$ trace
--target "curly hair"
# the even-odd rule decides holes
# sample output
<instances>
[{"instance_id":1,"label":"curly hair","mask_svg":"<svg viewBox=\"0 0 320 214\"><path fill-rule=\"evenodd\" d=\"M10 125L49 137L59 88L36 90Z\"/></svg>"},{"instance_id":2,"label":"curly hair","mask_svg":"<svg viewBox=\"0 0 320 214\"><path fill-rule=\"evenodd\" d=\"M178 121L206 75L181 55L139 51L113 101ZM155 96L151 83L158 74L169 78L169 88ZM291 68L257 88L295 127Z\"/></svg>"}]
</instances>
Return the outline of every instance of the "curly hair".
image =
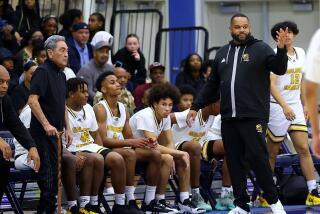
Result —
<instances>
[{"instance_id":1,"label":"curly hair","mask_svg":"<svg viewBox=\"0 0 320 214\"><path fill-rule=\"evenodd\" d=\"M173 104L177 104L179 101L180 93L177 87L174 86L168 83L162 83L151 88L149 93L148 102L149 106L152 106L153 103L157 103L162 99L170 98L173 102Z\"/></svg>"},{"instance_id":2,"label":"curly hair","mask_svg":"<svg viewBox=\"0 0 320 214\"><path fill-rule=\"evenodd\" d=\"M277 38L276 39L277 35L277 31L279 31L281 29L286 30L284 29L288 28L288 30L292 31L294 35L297 35L299 33L299 29L297 28L297 24L295 22L289 21L285 21L278 23L273 26L271 30L271 35L275 41Z\"/></svg>"}]
</instances>

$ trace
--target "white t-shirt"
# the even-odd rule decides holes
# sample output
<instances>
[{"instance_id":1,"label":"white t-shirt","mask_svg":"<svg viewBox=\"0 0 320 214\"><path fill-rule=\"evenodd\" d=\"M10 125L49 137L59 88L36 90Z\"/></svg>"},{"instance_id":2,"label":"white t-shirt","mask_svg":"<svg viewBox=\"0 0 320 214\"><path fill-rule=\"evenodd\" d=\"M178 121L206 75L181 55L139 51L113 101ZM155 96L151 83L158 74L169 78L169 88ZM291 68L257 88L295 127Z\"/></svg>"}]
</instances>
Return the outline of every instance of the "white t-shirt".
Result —
<instances>
[{"instance_id":1,"label":"white t-shirt","mask_svg":"<svg viewBox=\"0 0 320 214\"><path fill-rule=\"evenodd\" d=\"M118 102L118 106L120 113L120 117L118 117L114 116L106 100L104 99L100 101L97 103L103 105L105 109L107 114L106 125L107 133L107 137L110 138L121 140L123 140L124 139L123 134L123 130L126 120L126 112L124 104L123 104L120 102Z\"/></svg>"},{"instance_id":2,"label":"white t-shirt","mask_svg":"<svg viewBox=\"0 0 320 214\"><path fill-rule=\"evenodd\" d=\"M306 74L305 75L305 79L320 84L320 30L319 28L313 36L309 45L306 58L305 65L304 69Z\"/></svg>"},{"instance_id":3,"label":"white t-shirt","mask_svg":"<svg viewBox=\"0 0 320 214\"><path fill-rule=\"evenodd\" d=\"M28 104L22 110L19 116L19 117L21 121L27 129L30 128L31 116L31 109ZM27 150L23 147L21 145L14 137L13 143L14 141L15 149L15 157L19 155L26 154L28 153L28 150Z\"/></svg>"},{"instance_id":4,"label":"white t-shirt","mask_svg":"<svg viewBox=\"0 0 320 214\"><path fill-rule=\"evenodd\" d=\"M288 104L292 104L300 102L301 100L300 96L301 92L300 87L301 89L301 83L303 71L303 67L305 62L305 52L302 48L296 47L294 47L295 53L297 53L293 56L288 58L287 70L285 74L277 76L276 82L278 90L279 90L281 95ZM276 101L271 94L270 101L272 102L276 102ZM275 51L277 51L276 48Z\"/></svg>"},{"instance_id":5,"label":"white t-shirt","mask_svg":"<svg viewBox=\"0 0 320 214\"><path fill-rule=\"evenodd\" d=\"M147 131L153 133L158 137L162 131L165 131L171 129L171 120L169 115L167 118L163 118L160 123L158 123L155 114L154 110L150 107L148 107L144 109L139 111L132 116L129 121L130 127L131 127L134 138L143 138L144 136L143 131Z\"/></svg>"},{"instance_id":6,"label":"white t-shirt","mask_svg":"<svg viewBox=\"0 0 320 214\"><path fill-rule=\"evenodd\" d=\"M70 152L85 151L87 146L88 147L90 144L94 144L94 140L90 133L98 130L98 126L94 112L92 107L88 104L86 104L82 109L81 111L75 111L67 107L70 127L73 133L73 140L70 146L67 148ZM64 144L66 143L65 141Z\"/></svg>"},{"instance_id":7,"label":"white t-shirt","mask_svg":"<svg viewBox=\"0 0 320 214\"><path fill-rule=\"evenodd\" d=\"M221 116L220 114L216 116L215 117L214 122L212 124L210 128L209 128L207 133L205 137L206 139L206 141L219 140L223 139L222 138L221 131Z\"/></svg>"},{"instance_id":8,"label":"white t-shirt","mask_svg":"<svg viewBox=\"0 0 320 214\"><path fill-rule=\"evenodd\" d=\"M215 117L211 115L208 118L205 122L202 116L202 112L200 109L198 112L194 122L191 127L188 126L186 122L187 114L189 113L189 109L186 110L181 112L176 112L174 113L176 118L177 123L172 126L173 135L173 139L176 145L186 141L192 141L201 143L202 141L200 142L201 139L206 133L213 122Z\"/></svg>"}]
</instances>

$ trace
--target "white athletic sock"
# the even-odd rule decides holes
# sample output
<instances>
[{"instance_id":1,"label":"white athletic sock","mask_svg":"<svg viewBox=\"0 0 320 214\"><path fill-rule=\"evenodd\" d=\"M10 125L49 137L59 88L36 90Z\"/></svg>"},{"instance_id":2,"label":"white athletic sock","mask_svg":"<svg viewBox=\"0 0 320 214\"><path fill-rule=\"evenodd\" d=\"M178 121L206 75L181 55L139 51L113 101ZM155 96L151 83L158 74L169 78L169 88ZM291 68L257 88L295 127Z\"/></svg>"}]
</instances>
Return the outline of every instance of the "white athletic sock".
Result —
<instances>
[{"instance_id":1,"label":"white athletic sock","mask_svg":"<svg viewBox=\"0 0 320 214\"><path fill-rule=\"evenodd\" d=\"M79 198L80 204L80 208L84 208L86 204L90 203L90 196L80 196Z\"/></svg>"},{"instance_id":2,"label":"white athletic sock","mask_svg":"<svg viewBox=\"0 0 320 214\"><path fill-rule=\"evenodd\" d=\"M183 203L185 199L189 199L189 192L180 192L180 202Z\"/></svg>"},{"instance_id":3,"label":"white athletic sock","mask_svg":"<svg viewBox=\"0 0 320 214\"><path fill-rule=\"evenodd\" d=\"M109 194L115 194L114 189L113 187L109 187L107 188L106 189L106 193Z\"/></svg>"},{"instance_id":4,"label":"white athletic sock","mask_svg":"<svg viewBox=\"0 0 320 214\"><path fill-rule=\"evenodd\" d=\"M98 205L98 195L94 195L96 196L90 196L90 204L93 205Z\"/></svg>"},{"instance_id":5,"label":"white athletic sock","mask_svg":"<svg viewBox=\"0 0 320 214\"><path fill-rule=\"evenodd\" d=\"M150 202L155 199L156 186L148 186L147 184L146 189L144 202L147 204L145 205L149 205Z\"/></svg>"},{"instance_id":6,"label":"white athletic sock","mask_svg":"<svg viewBox=\"0 0 320 214\"><path fill-rule=\"evenodd\" d=\"M197 188L192 188L191 191L192 195L196 194L200 194L200 192L199 187Z\"/></svg>"},{"instance_id":7,"label":"white athletic sock","mask_svg":"<svg viewBox=\"0 0 320 214\"><path fill-rule=\"evenodd\" d=\"M316 180L310 180L306 182L308 183L307 184L309 192L310 192L315 189L317 189L317 185Z\"/></svg>"},{"instance_id":8,"label":"white athletic sock","mask_svg":"<svg viewBox=\"0 0 320 214\"><path fill-rule=\"evenodd\" d=\"M133 186L125 186L125 192L127 205L130 200L135 200L134 191L135 193L135 187Z\"/></svg>"},{"instance_id":9,"label":"white athletic sock","mask_svg":"<svg viewBox=\"0 0 320 214\"><path fill-rule=\"evenodd\" d=\"M115 194L115 204L121 205L125 205L125 194L124 193L122 194Z\"/></svg>"},{"instance_id":10,"label":"white athletic sock","mask_svg":"<svg viewBox=\"0 0 320 214\"><path fill-rule=\"evenodd\" d=\"M156 194L156 200L158 201L164 199L165 199L165 194Z\"/></svg>"},{"instance_id":11,"label":"white athletic sock","mask_svg":"<svg viewBox=\"0 0 320 214\"><path fill-rule=\"evenodd\" d=\"M221 197L225 197L229 192L233 192L232 186L228 187L224 186L222 186L221 191Z\"/></svg>"},{"instance_id":12,"label":"white athletic sock","mask_svg":"<svg viewBox=\"0 0 320 214\"><path fill-rule=\"evenodd\" d=\"M77 205L77 200L73 200L75 201L67 201L68 209L71 209L72 207Z\"/></svg>"}]
</instances>

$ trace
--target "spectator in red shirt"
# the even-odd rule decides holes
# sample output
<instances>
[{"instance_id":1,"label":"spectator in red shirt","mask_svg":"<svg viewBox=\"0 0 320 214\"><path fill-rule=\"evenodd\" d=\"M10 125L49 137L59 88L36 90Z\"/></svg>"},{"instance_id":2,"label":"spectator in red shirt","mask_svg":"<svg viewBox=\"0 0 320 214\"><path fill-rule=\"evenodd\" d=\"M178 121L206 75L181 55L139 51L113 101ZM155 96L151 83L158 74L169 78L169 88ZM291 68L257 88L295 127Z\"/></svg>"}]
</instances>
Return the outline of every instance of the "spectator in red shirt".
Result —
<instances>
[{"instance_id":1,"label":"spectator in red shirt","mask_svg":"<svg viewBox=\"0 0 320 214\"><path fill-rule=\"evenodd\" d=\"M165 82L164 74L165 70L165 66L158 62L153 62L149 67L149 68L151 83L147 83L140 85L138 85L134 91L134 99L136 107L141 105L141 101L144 91L150 88L156 84L163 83Z\"/></svg>"}]
</instances>

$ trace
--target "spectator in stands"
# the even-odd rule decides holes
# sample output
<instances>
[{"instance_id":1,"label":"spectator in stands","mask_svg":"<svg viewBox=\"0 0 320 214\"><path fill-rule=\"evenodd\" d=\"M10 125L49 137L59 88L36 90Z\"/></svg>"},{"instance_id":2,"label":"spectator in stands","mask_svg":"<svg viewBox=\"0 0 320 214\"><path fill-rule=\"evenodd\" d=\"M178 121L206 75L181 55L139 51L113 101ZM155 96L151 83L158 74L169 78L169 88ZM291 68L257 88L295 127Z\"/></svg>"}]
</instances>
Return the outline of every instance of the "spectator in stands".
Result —
<instances>
[{"instance_id":1,"label":"spectator in stands","mask_svg":"<svg viewBox=\"0 0 320 214\"><path fill-rule=\"evenodd\" d=\"M151 88L148 101L149 107L139 111L131 117L129 123L135 138L145 137L157 143L157 147L160 151L162 155L162 166L160 170L161 174L157 187L157 191L156 200L154 200L149 203L142 203L142 210L148 213L150 212L169 213L177 213L176 209L171 207L165 200L165 194L166 188L170 174L174 175L177 171L179 182L179 188L180 192L177 203L181 212L194 213L204 213L205 209L197 208L189 198L190 164L189 156L187 152L181 151L174 149L174 143L172 137L170 114L174 103L178 102L179 96L179 92L177 88L169 84L166 83L160 84Z\"/></svg>"},{"instance_id":2,"label":"spectator in stands","mask_svg":"<svg viewBox=\"0 0 320 214\"><path fill-rule=\"evenodd\" d=\"M156 149L154 144L147 139L148 138L141 137L134 139L129 124L129 115L124 106L121 102L118 102L118 98L121 92L121 87L117 80L117 78L113 72L105 72L99 76L96 83L98 91L102 92L104 99L94 106L95 113L99 127L99 133L104 146L108 148L112 148L115 152L119 153L125 159L126 165L126 189L125 193L129 210L135 213L144 213L137 206L134 195L134 180L136 160L143 163L147 167L146 174L146 192L144 201L149 202L154 199L156 186L158 182L160 173L158 172L161 165L161 156L159 150Z\"/></svg>"},{"instance_id":3,"label":"spectator in stands","mask_svg":"<svg viewBox=\"0 0 320 214\"><path fill-rule=\"evenodd\" d=\"M88 26L86 23L82 22L77 24L73 25L72 30L72 36L67 39L69 58L69 66L73 71L76 75L77 74L80 68L87 64L91 60L93 56L93 51L92 46L89 42L88 44L89 34Z\"/></svg>"},{"instance_id":4,"label":"spectator in stands","mask_svg":"<svg viewBox=\"0 0 320 214\"><path fill-rule=\"evenodd\" d=\"M30 88L30 94L28 99L28 103L32 111L32 115L30 127L30 131L36 143L39 148L42 164L39 172L40 174L38 182L41 192L37 213L55 213L57 199L56 197L58 188L57 187L58 146L57 141L60 132L64 130L66 141L68 143L72 141L72 132L70 129L65 107L66 89L66 78L64 74L61 70L67 65L68 59L68 48L65 42L65 38L58 35L54 35L45 40L45 46L48 58L45 62L37 68L32 78Z\"/></svg>"},{"instance_id":5,"label":"spectator in stands","mask_svg":"<svg viewBox=\"0 0 320 214\"><path fill-rule=\"evenodd\" d=\"M7 70L9 72L10 78L10 82L7 93L10 95L11 95L13 91L19 83L19 78L15 70L14 63L15 58L14 56L8 49L4 48L0 48L0 64L4 66Z\"/></svg>"},{"instance_id":6,"label":"spectator in stands","mask_svg":"<svg viewBox=\"0 0 320 214\"><path fill-rule=\"evenodd\" d=\"M133 90L137 85L144 84L146 79L146 74L147 72L145 66L145 58L143 54L140 50L139 37L135 34L129 34L126 38L125 43L125 47L117 51L117 52L112 58L113 65L114 64L118 63L116 62L122 63L122 67L128 71L131 75L131 79L130 80L133 84Z\"/></svg>"},{"instance_id":7,"label":"spectator in stands","mask_svg":"<svg viewBox=\"0 0 320 214\"><path fill-rule=\"evenodd\" d=\"M62 26L62 28L59 32L58 34L65 37L67 39L72 36L71 34L72 30L72 26L78 23L84 22L83 21L83 17L82 12L78 9L71 9L67 11L59 17L59 21Z\"/></svg>"},{"instance_id":8,"label":"spectator in stands","mask_svg":"<svg viewBox=\"0 0 320 214\"><path fill-rule=\"evenodd\" d=\"M44 47L44 43L42 42L38 42L40 43L35 43L33 48L32 51L32 59L39 65L43 64L47 58L46 52Z\"/></svg>"},{"instance_id":9,"label":"spectator in stands","mask_svg":"<svg viewBox=\"0 0 320 214\"><path fill-rule=\"evenodd\" d=\"M269 101L270 97L270 71L282 76L286 72L288 59L285 43L288 33L288 29L281 29L277 33L277 54L266 44L260 40L255 39L251 34L251 27L249 19L245 14L234 14L230 20L229 30L233 39L219 50L214 60L213 71L209 79L193 104L188 114L188 118L187 122L190 127L196 116L198 110L209 104L217 101L221 98L221 109L222 123L221 128L224 146L226 153L227 161L235 197L234 203L237 207L229 213L250 213L249 198L246 187L248 164L254 172L258 182L264 193L263 195L269 204L273 213L282 214L286 213L278 197L278 192L273 180L271 167L268 161L268 155L265 138L270 105Z\"/></svg>"},{"instance_id":10,"label":"spectator in stands","mask_svg":"<svg viewBox=\"0 0 320 214\"><path fill-rule=\"evenodd\" d=\"M120 67L115 67L114 69L114 73L117 78L117 80L121 87L121 93L119 97L119 102L123 103L125 105L126 109L129 114L129 116L132 116L135 108L134 98L131 93L126 87L128 82L129 76L130 75L124 68Z\"/></svg>"},{"instance_id":11,"label":"spectator in stands","mask_svg":"<svg viewBox=\"0 0 320 214\"><path fill-rule=\"evenodd\" d=\"M21 111L27 103L29 95L30 85L31 79L34 72L38 66L38 64L33 60L28 60L24 65L24 78L23 82L18 85L14 90L11 97L14 99L14 106L17 113L20 114Z\"/></svg>"},{"instance_id":12,"label":"spectator in stands","mask_svg":"<svg viewBox=\"0 0 320 214\"><path fill-rule=\"evenodd\" d=\"M113 67L109 64L107 62L109 58L109 54L110 46L109 42L104 40L100 40L102 41L96 43L93 47L93 57L90 61L90 62L85 65L81 68L77 74L77 76L86 80L88 84L89 94L89 102L92 103L97 91L96 86L96 80L98 79L99 75L106 71L113 71Z\"/></svg>"},{"instance_id":13,"label":"spectator in stands","mask_svg":"<svg viewBox=\"0 0 320 214\"><path fill-rule=\"evenodd\" d=\"M135 111L134 109L134 113L135 113L143 109L148 107L148 99L150 91L151 88L148 89L143 92L143 96L142 97L140 106L136 107Z\"/></svg>"},{"instance_id":14,"label":"spectator in stands","mask_svg":"<svg viewBox=\"0 0 320 214\"><path fill-rule=\"evenodd\" d=\"M312 131L312 141L314 154L320 159L320 141L319 120L318 91L318 87L320 83L320 64L319 60L320 52L320 28L314 34L310 42L307 53L306 58L305 68L306 90L306 100L308 112L310 119Z\"/></svg>"},{"instance_id":15,"label":"spectator in stands","mask_svg":"<svg viewBox=\"0 0 320 214\"><path fill-rule=\"evenodd\" d=\"M19 49L19 46L20 40L18 41L17 37L20 38L12 25L8 24L2 20L1 22L0 20L0 47L2 47L6 48L11 51L14 55L16 55Z\"/></svg>"},{"instance_id":16,"label":"spectator in stands","mask_svg":"<svg viewBox=\"0 0 320 214\"><path fill-rule=\"evenodd\" d=\"M10 5L9 0L1 0L0 3L0 17L2 20L6 20L6 22L12 26L15 26L16 22L16 18L15 13L13 9L11 3Z\"/></svg>"},{"instance_id":17,"label":"spectator in stands","mask_svg":"<svg viewBox=\"0 0 320 214\"><path fill-rule=\"evenodd\" d=\"M46 16L42 18L41 25L41 29L45 40L49 37L53 35L56 35L58 31L58 21L56 16L52 15L46 15Z\"/></svg>"},{"instance_id":18,"label":"spectator in stands","mask_svg":"<svg viewBox=\"0 0 320 214\"><path fill-rule=\"evenodd\" d=\"M141 105L141 99L145 90L146 90L157 84L164 83L165 81L164 74L165 70L165 66L158 62L153 62L149 67L149 68L151 83L145 83L137 86L134 91L134 99L136 107Z\"/></svg>"},{"instance_id":19,"label":"spectator in stands","mask_svg":"<svg viewBox=\"0 0 320 214\"><path fill-rule=\"evenodd\" d=\"M196 91L200 91L205 82L205 79L201 72L202 60L201 56L200 55L196 53L191 53L193 54L188 55L186 59L184 61L182 71L177 75L176 79L176 83L175 83L177 87L187 84L192 86Z\"/></svg>"},{"instance_id":20,"label":"spectator in stands","mask_svg":"<svg viewBox=\"0 0 320 214\"><path fill-rule=\"evenodd\" d=\"M40 165L40 160L36 146L34 142L29 133L20 120L13 107L11 100L8 95L6 95L10 78L9 74L5 67L0 65L0 97L1 101L0 104L2 111L0 123L0 128L2 129L9 130L16 139L21 142L22 146L29 151L28 156L28 161L33 161L34 167L34 171L38 172ZM12 151L9 144L8 144L0 137L0 192L0 201L1 203L4 191L7 184L8 178L10 171L10 159L12 155Z\"/></svg>"},{"instance_id":21,"label":"spectator in stands","mask_svg":"<svg viewBox=\"0 0 320 214\"><path fill-rule=\"evenodd\" d=\"M32 51L34 46L42 45L40 44L43 43L43 36L42 32L38 29L32 29L27 33L26 34L21 43L21 47L22 49L17 53L16 58L16 62L15 67L16 65L16 71L19 76L23 73L23 66L25 62L32 58Z\"/></svg>"},{"instance_id":22,"label":"spectator in stands","mask_svg":"<svg viewBox=\"0 0 320 214\"><path fill-rule=\"evenodd\" d=\"M28 31L35 28L40 29L41 21L39 6L39 4L38 0L21 0L17 6L16 9L15 13L16 19L16 29L20 36L24 37Z\"/></svg>"},{"instance_id":23,"label":"spectator in stands","mask_svg":"<svg viewBox=\"0 0 320 214\"><path fill-rule=\"evenodd\" d=\"M111 47L113 43L113 36L109 33L105 31L99 31L98 33L97 31L91 41L91 45L94 46L95 46L95 44L101 41L106 41L108 42L110 46ZM110 48L109 53L109 55L108 64L113 65L112 63L111 56L112 56L111 53L111 48Z\"/></svg>"},{"instance_id":24,"label":"spectator in stands","mask_svg":"<svg viewBox=\"0 0 320 214\"><path fill-rule=\"evenodd\" d=\"M100 31L105 31L105 18L101 13L95 12L90 15L88 24L90 33L90 36L89 41L91 42L95 34Z\"/></svg>"},{"instance_id":25,"label":"spectator in stands","mask_svg":"<svg viewBox=\"0 0 320 214\"><path fill-rule=\"evenodd\" d=\"M202 65L201 68L201 72L203 76L205 81L207 81L212 71L213 67L212 68L213 60L207 60L209 61L205 61Z\"/></svg>"}]
</instances>

